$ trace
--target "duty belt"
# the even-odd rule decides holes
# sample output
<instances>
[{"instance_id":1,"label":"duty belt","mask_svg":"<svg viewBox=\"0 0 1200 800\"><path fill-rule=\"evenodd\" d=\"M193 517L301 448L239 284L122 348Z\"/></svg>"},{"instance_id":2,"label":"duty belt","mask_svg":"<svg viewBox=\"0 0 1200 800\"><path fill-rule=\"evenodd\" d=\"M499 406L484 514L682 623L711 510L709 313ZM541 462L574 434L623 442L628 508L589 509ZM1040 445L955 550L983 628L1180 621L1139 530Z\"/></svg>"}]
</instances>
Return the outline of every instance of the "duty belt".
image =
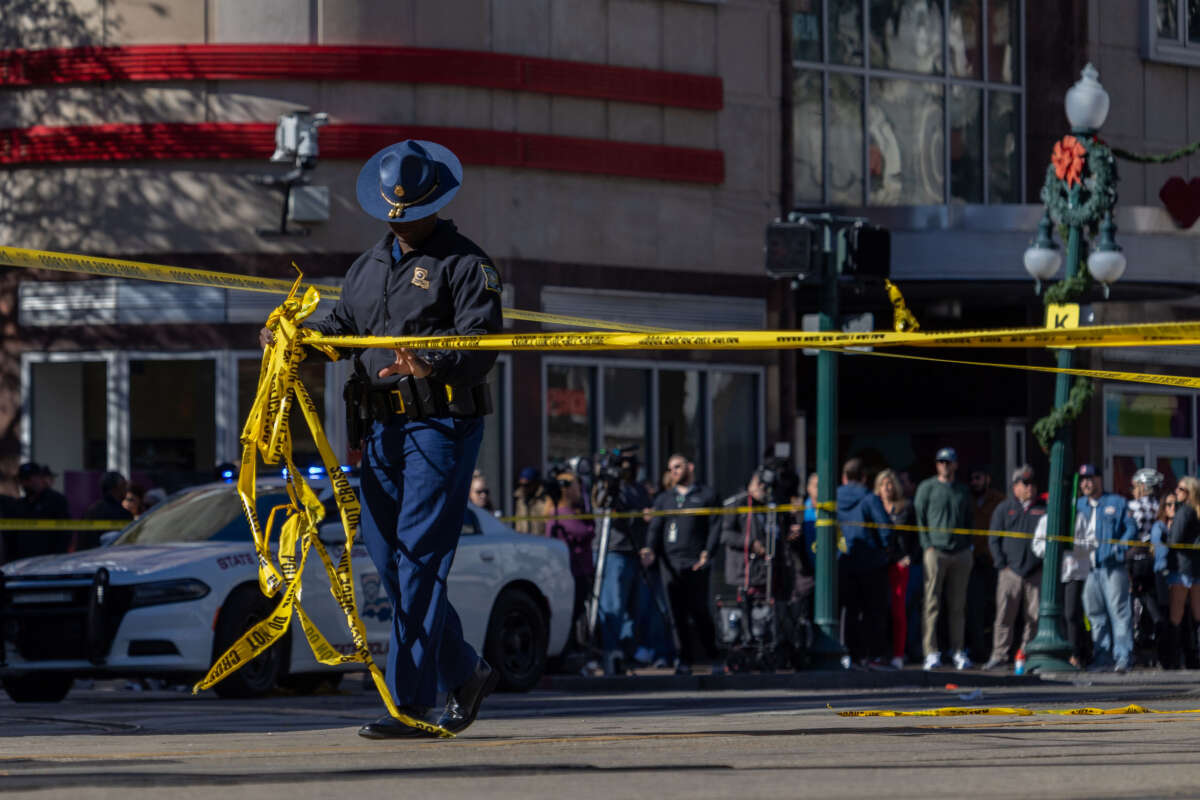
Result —
<instances>
[{"instance_id":1,"label":"duty belt","mask_svg":"<svg viewBox=\"0 0 1200 800\"><path fill-rule=\"evenodd\" d=\"M487 415L493 411L488 385L484 383L473 386L454 386L430 379L404 376L392 387L371 387L366 394L366 413L378 421L384 422L400 414L412 419L421 419L429 417L448 416L469 418Z\"/></svg>"}]
</instances>

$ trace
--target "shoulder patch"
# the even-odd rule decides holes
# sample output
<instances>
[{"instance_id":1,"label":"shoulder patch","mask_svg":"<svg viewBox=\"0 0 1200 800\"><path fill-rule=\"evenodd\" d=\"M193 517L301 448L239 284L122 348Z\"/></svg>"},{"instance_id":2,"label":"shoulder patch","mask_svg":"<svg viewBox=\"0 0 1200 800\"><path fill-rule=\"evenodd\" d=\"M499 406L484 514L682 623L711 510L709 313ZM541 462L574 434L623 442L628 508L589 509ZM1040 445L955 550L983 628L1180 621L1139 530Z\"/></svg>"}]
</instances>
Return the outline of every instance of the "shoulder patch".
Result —
<instances>
[{"instance_id":1,"label":"shoulder patch","mask_svg":"<svg viewBox=\"0 0 1200 800\"><path fill-rule=\"evenodd\" d=\"M481 262L479 266L483 274L485 282L485 289L500 294L502 291L502 286L500 276L495 267L485 262Z\"/></svg>"}]
</instances>

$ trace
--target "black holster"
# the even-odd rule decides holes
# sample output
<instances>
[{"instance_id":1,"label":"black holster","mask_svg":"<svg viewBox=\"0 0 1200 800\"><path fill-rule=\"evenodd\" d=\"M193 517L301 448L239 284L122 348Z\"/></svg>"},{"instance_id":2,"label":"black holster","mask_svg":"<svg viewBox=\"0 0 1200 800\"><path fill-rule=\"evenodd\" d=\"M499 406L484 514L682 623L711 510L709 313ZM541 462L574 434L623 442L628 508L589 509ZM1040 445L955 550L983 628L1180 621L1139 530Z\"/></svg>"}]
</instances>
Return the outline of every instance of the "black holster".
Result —
<instances>
[{"instance_id":1,"label":"black holster","mask_svg":"<svg viewBox=\"0 0 1200 800\"><path fill-rule=\"evenodd\" d=\"M345 385L343 393L345 404L347 439L348 445L359 450L367 432L367 422L371 415L367 403L370 387L370 382L367 378L354 374L348 379Z\"/></svg>"}]
</instances>

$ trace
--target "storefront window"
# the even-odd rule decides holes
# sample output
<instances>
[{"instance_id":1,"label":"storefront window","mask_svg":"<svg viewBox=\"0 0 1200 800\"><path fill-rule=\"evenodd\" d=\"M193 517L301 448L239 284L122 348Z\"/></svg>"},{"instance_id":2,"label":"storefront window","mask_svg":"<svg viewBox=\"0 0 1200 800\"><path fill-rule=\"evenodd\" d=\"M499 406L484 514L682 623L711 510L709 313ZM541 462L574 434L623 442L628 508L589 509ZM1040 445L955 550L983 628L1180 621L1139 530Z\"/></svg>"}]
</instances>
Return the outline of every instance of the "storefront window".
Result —
<instances>
[{"instance_id":1,"label":"storefront window","mask_svg":"<svg viewBox=\"0 0 1200 800\"><path fill-rule=\"evenodd\" d=\"M102 471L107 468L107 419L108 415L107 388L107 363L103 361L81 362L44 362L31 365L31 450L33 460L48 465L56 473L81 470Z\"/></svg>"},{"instance_id":2,"label":"storefront window","mask_svg":"<svg viewBox=\"0 0 1200 800\"><path fill-rule=\"evenodd\" d=\"M744 488L759 459L757 412L759 405L757 394L757 376L747 373L714 371L708 373L712 395L713 475L701 477L702 482L711 484L721 497L731 495Z\"/></svg>"},{"instance_id":3,"label":"storefront window","mask_svg":"<svg viewBox=\"0 0 1200 800\"><path fill-rule=\"evenodd\" d=\"M1024 3L1011 0L823 0L829 42L822 42L816 1L792 0L793 70L792 156L794 203L801 205L938 205L949 200L972 203L1013 203L1021 201L1021 119L1023 91L1019 35ZM863 58L864 20L868 35L867 58Z\"/></svg>"},{"instance_id":4,"label":"storefront window","mask_svg":"<svg viewBox=\"0 0 1200 800\"><path fill-rule=\"evenodd\" d=\"M761 435L761 371L710 366L690 369L661 366L624 366L611 361L596 363L549 363L546 367L547 434L545 455L548 462L594 452L598 448L610 449L637 446L637 461L644 466L644 480L658 484L670 455L680 453L696 464L698 480L726 494L740 490L758 461Z\"/></svg>"},{"instance_id":5,"label":"storefront window","mask_svg":"<svg viewBox=\"0 0 1200 800\"><path fill-rule=\"evenodd\" d=\"M943 50L943 25L942 0L873 0L870 4L871 54L871 67L898 71L935 74L942 72Z\"/></svg>"},{"instance_id":6,"label":"storefront window","mask_svg":"<svg viewBox=\"0 0 1200 800\"><path fill-rule=\"evenodd\" d=\"M1113 392L1106 395L1106 432L1110 436L1191 438L1193 429L1191 395L1148 393L1123 393Z\"/></svg>"},{"instance_id":7,"label":"storefront window","mask_svg":"<svg viewBox=\"0 0 1200 800\"><path fill-rule=\"evenodd\" d=\"M800 60L822 60L822 0L793 0L792 36L793 58Z\"/></svg>"},{"instance_id":8,"label":"storefront window","mask_svg":"<svg viewBox=\"0 0 1200 800\"><path fill-rule=\"evenodd\" d=\"M674 453L681 453L700 466L706 463L703 447L703 374L696 370L664 370L659 370L659 412L658 451L662 464Z\"/></svg>"},{"instance_id":9,"label":"storefront window","mask_svg":"<svg viewBox=\"0 0 1200 800\"><path fill-rule=\"evenodd\" d=\"M637 448L638 461L644 464L649 456L647 452L647 411L650 400L650 370L608 367L604 369L604 417L602 446L609 450L616 448L625 449L632 447Z\"/></svg>"},{"instance_id":10,"label":"storefront window","mask_svg":"<svg viewBox=\"0 0 1200 800\"><path fill-rule=\"evenodd\" d=\"M507 363L498 361L489 374L487 379L495 413L485 418L483 438L476 467L487 479L493 505L498 509L503 509L507 500L502 491L507 485L507 477L504 473L504 422L507 418L505 388Z\"/></svg>"},{"instance_id":11,"label":"storefront window","mask_svg":"<svg viewBox=\"0 0 1200 800\"><path fill-rule=\"evenodd\" d=\"M942 87L938 84L903 80L875 79L870 82L871 104L868 126L870 137L870 203L874 205L937 204L944 202L943 188L945 168L944 145L945 141Z\"/></svg>"},{"instance_id":12,"label":"storefront window","mask_svg":"<svg viewBox=\"0 0 1200 800\"><path fill-rule=\"evenodd\" d=\"M151 484L171 490L210 480L215 463L215 363L209 359L153 360L129 360L130 467L135 476L140 472Z\"/></svg>"},{"instance_id":13,"label":"storefront window","mask_svg":"<svg viewBox=\"0 0 1200 800\"><path fill-rule=\"evenodd\" d=\"M546 368L546 387L547 455L550 461L568 459L576 456L593 454L595 450L592 431L595 367L549 364Z\"/></svg>"}]
</instances>

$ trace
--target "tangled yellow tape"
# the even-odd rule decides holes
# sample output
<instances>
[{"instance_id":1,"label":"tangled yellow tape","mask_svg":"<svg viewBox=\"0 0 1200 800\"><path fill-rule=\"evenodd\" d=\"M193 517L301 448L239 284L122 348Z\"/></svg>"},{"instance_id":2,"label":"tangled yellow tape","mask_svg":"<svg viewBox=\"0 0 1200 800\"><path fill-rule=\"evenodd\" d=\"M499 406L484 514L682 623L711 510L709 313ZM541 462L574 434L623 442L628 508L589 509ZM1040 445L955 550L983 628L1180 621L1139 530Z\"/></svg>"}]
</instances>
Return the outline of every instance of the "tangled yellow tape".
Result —
<instances>
[{"instance_id":1,"label":"tangled yellow tape","mask_svg":"<svg viewBox=\"0 0 1200 800\"><path fill-rule=\"evenodd\" d=\"M453 733L400 712L369 650L364 623L358 614L350 559L360 521L360 504L328 443L315 406L298 377L299 366L306 354L299 335L299 324L316 309L320 294L310 286L300 299L295 295L301 284L298 278L283 305L273 312L267 323L276 336L264 354L256 395L241 437L243 452L237 490L250 526L259 563L259 584L265 596L283 595L271 616L253 626L221 655L193 691L209 688L277 642L288 631L294 611L316 660L327 665L361 663L366 666L389 713L405 724L448 739ZM289 417L292 405L298 403L331 481L345 534L345 545L338 562L334 564L317 533L325 508L293 462ZM309 551L315 548L329 577L331 593L346 617L356 651L343 655L333 648L305 612L300 601L301 580ZM271 510L265 530L258 519L256 508L256 475L258 454L267 465L287 464L287 489L292 504ZM278 511L287 513L279 535L277 564L269 541Z\"/></svg>"}]
</instances>

